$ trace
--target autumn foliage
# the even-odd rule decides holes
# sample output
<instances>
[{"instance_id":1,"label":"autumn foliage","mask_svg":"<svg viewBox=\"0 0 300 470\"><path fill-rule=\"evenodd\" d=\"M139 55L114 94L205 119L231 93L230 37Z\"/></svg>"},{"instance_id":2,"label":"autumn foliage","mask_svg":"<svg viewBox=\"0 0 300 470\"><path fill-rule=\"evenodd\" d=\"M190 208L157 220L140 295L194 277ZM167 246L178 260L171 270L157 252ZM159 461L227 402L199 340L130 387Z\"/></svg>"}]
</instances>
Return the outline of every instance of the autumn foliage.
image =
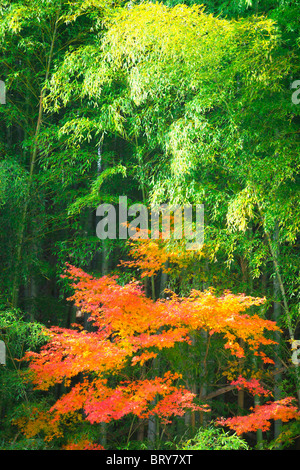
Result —
<instances>
[{"instance_id":1,"label":"autumn foliage","mask_svg":"<svg viewBox=\"0 0 300 470\"><path fill-rule=\"evenodd\" d=\"M260 430L265 431L269 430L271 426L271 420L281 420L283 423L293 419L300 419L300 413L298 407L293 404L295 398L291 397L287 397L273 402L269 402L263 405L258 405L251 409L251 413L244 416L239 416L231 418L218 420L217 423L224 426L227 426L233 430L239 435L248 432Z\"/></svg>"},{"instance_id":2,"label":"autumn foliage","mask_svg":"<svg viewBox=\"0 0 300 470\"><path fill-rule=\"evenodd\" d=\"M270 429L272 420L281 420L283 423L293 419L300 419L300 413L298 407L296 406L294 397L288 397L272 402L270 401L262 405L258 405L250 409L251 413L244 416L238 416L226 419L220 418L216 423L223 426L227 426L233 430L239 435L247 432L256 431L259 429L262 431L266 431ZM243 388L249 391L252 395L263 396L268 396L272 395L270 391L262 387L257 379L246 380L246 379L240 376L237 380L232 382L232 385L236 385L239 390Z\"/></svg>"}]
</instances>

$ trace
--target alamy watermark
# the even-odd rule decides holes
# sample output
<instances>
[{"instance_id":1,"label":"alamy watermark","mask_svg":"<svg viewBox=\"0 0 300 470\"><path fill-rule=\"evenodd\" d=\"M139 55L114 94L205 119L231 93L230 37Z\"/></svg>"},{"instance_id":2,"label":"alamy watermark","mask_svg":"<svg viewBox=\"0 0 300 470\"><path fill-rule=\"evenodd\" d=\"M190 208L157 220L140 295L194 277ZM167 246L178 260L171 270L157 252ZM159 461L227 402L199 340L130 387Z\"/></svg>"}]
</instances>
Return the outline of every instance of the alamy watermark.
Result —
<instances>
[{"instance_id":1,"label":"alamy watermark","mask_svg":"<svg viewBox=\"0 0 300 470\"><path fill-rule=\"evenodd\" d=\"M293 340L292 343L292 363L296 365L300 365L300 340Z\"/></svg>"},{"instance_id":2,"label":"alamy watermark","mask_svg":"<svg viewBox=\"0 0 300 470\"><path fill-rule=\"evenodd\" d=\"M296 80L291 84L291 88L297 90L292 93L292 103L296 105L300 103L300 96L299 98L300 92L300 80Z\"/></svg>"},{"instance_id":3,"label":"alamy watermark","mask_svg":"<svg viewBox=\"0 0 300 470\"><path fill-rule=\"evenodd\" d=\"M187 204L183 206L163 204L149 208L143 204L137 203L128 207L127 200L127 196L119 196L118 210L111 204L103 204L99 205L96 211L96 216L103 218L97 223L96 230L97 237L102 240L107 239L149 239L147 238L168 240L171 239L177 240L184 239L186 242L186 250L200 250L204 242L204 204L197 204L193 206Z\"/></svg>"},{"instance_id":4,"label":"alamy watermark","mask_svg":"<svg viewBox=\"0 0 300 470\"><path fill-rule=\"evenodd\" d=\"M6 346L4 342L4 341L1 340L0 343L0 365L6 365Z\"/></svg>"},{"instance_id":5,"label":"alamy watermark","mask_svg":"<svg viewBox=\"0 0 300 470\"><path fill-rule=\"evenodd\" d=\"M0 104L6 104L6 90L5 83L4 81L0 80Z\"/></svg>"}]
</instances>

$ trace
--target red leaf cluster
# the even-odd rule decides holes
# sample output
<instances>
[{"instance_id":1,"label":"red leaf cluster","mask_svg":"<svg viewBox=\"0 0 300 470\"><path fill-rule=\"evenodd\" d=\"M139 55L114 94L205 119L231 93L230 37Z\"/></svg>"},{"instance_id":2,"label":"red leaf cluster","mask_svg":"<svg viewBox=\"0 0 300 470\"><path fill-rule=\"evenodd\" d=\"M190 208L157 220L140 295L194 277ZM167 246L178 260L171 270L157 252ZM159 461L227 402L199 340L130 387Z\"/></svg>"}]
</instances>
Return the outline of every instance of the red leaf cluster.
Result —
<instances>
[{"instance_id":1,"label":"red leaf cluster","mask_svg":"<svg viewBox=\"0 0 300 470\"><path fill-rule=\"evenodd\" d=\"M287 397L283 399L273 402L269 402L263 405L258 405L251 409L252 411L248 416L239 416L227 419L221 419L217 421L217 424L228 427L233 430L239 435L248 432L260 430L265 431L269 430L271 425L271 420L279 420L286 422L292 419L300 419L300 413L297 407L292 404L295 399L292 397Z\"/></svg>"},{"instance_id":2,"label":"red leaf cluster","mask_svg":"<svg viewBox=\"0 0 300 470\"><path fill-rule=\"evenodd\" d=\"M262 387L260 383L256 378L252 378L248 380L241 376L239 376L237 380L232 382L231 381L231 385L235 385L236 386L238 390L245 389L249 391L254 397L256 395L261 396L268 396L272 395L271 391L266 389Z\"/></svg>"}]
</instances>

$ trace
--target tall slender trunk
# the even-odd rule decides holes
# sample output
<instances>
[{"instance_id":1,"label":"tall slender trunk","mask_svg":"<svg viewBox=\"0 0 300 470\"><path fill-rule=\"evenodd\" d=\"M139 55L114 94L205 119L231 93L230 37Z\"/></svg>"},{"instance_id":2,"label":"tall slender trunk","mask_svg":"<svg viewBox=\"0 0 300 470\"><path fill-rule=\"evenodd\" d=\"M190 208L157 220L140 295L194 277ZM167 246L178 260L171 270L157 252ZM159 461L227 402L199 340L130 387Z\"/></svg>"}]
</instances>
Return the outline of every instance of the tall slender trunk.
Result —
<instances>
[{"instance_id":1,"label":"tall slender trunk","mask_svg":"<svg viewBox=\"0 0 300 470\"><path fill-rule=\"evenodd\" d=\"M109 269L107 253L107 248L105 242L106 241L102 241L102 263L101 267L102 273L103 276L108 274ZM105 448L107 441L107 423L101 421L100 426L100 444Z\"/></svg>"},{"instance_id":2,"label":"tall slender trunk","mask_svg":"<svg viewBox=\"0 0 300 470\"><path fill-rule=\"evenodd\" d=\"M257 448L258 450L262 450L263 440L263 434L261 429L259 429L256 431L257 443ZM254 398L254 404L255 406L259 406L261 404L260 401L260 397L257 395L255 395Z\"/></svg>"},{"instance_id":3,"label":"tall slender trunk","mask_svg":"<svg viewBox=\"0 0 300 470\"><path fill-rule=\"evenodd\" d=\"M161 274L160 287L160 291L159 295L161 299L162 298L165 296L164 290L165 291L167 283L168 277L168 273L164 271L163 270ZM168 260L165 264L165 268L167 269L169 265Z\"/></svg>"},{"instance_id":4,"label":"tall slender trunk","mask_svg":"<svg viewBox=\"0 0 300 470\"><path fill-rule=\"evenodd\" d=\"M248 274L248 265L247 261L243 256L240 261L242 273L242 277L243 289L244 293L246 291L249 277ZM245 401L245 394L244 389L240 389L242 390L238 390L238 406L241 411L244 409ZM245 359L241 358L239 360L239 372L241 376L242 374L243 366L244 360ZM244 349L245 344L242 338L239 342L241 347ZM252 232L252 231L252 227L250 230L250 237ZM249 230L248 232L247 230L247 236L248 234Z\"/></svg>"},{"instance_id":5,"label":"tall slender trunk","mask_svg":"<svg viewBox=\"0 0 300 470\"><path fill-rule=\"evenodd\" d=\"M263 222L263 227L264 231L269 247L274 268L275 274L282 299L289 336L291 344L292 346L295 340L292 324L292 317L288 305L287 298L283 281L280 270L279 263L279 230L278 231L278 236L275 242L275 249L274 246L274 240L272 241L271 237L265 227ZM298 401L300 406L300 369L299 364L293 364L295 375L296 389ZM254 193L256 196L256 200L261 217L262 221L265 219L262 208L258 199L254 188ZM291 355L292 357L292 350Z\"/></svg>"},{"instance_id":6,"label":"tall slender trunk","mask_svg":"<svg viewBox=\"0 0 300 470\"><path fill-rule=\"evenodd\" d=\"M267 237L271 253L272 253L272 258L275 270L275 275L277 284L276 285L281 294L283 302L288 328L291 344L293 344L294 340L294 332L292 326L292 321L290 312L288 306L287 299L283 282L281 276L280 272L278 259L279 253L279 245L277 240L276 247L277 247L276 252L273 247L270 236L267 233ZM300 406L300 371L299 364L293 364L295 371L296 389L298 400Z\"/></svg>"},{"instance_id":7,"label":"tall slender trunk","mask_svg":"<svg viewBox=\"0 0 300 470\"><path fill-rule=\"evenodd\" d=\"M148 429L147 433L148 445L148 449L150 450L154 450L156 446L158 434L159 433L157 416L153 415L150 415L148 419ZM159 373L159 370L160 360L158 356L153 359L152 375L153 377L157 377ZM155 398L152 402L153 407L157 402L157 399Z\"/></svg>"},{"instance_id":8,"label":"tall slender trunk","mask_svg":"<svg viewBox=\"0 0 300 470\"><path fill-rule=\"evenodd\" d=\"M274 276L273 281L274 302L273 307L273 318L275 322L278 322L281 314L280 291L280 288L278 280L278 276ZM275 332L275 340L277 344L274 346L275 354L274 360L275 364L275 372L282 367L279 361L280 353L280 334L277 332ZM275 374L274 399L275 401L280 399L280 393L281 373ZM275 243L275 247L274 254L275 255L277 264L278 264L278 254L279 256L278 247L278 240L279 234L278 223L275 228L273 238ZM276 439L279 435L281 431L282 425L281 420L275 420L274 425L274 438Z\"/></svg>"},{"instance_id":9,"label":"tall slender trunk","mask_svg":"<svg viewBox=\"0 0 300 470\"><path fill-rule=\"evenodd\" d=\"M200 333L203 340L203 347L204 347L202 356L201 361L201 371L199 379L200 379L199 394L200 399L205 396L209 393L209 386L207 364L208 366L208 356L210 345L210 337L207 331L203 330ZM211 417L210 413L201 411L199 416L201 426L205 427L209 421ZM205 272L208 280L209 274L209 262L207 258L205 261ZM207 280L203 282L203 291L207 290L210 286ZM211 363L211 359L209 362Z\"/></svg>"},{"instance_id":10,"label":"tall slender trunk","mask_svg":"<svg viewBox=\"0 0 300 470\"><path fill-rule=\"evenodd\" d=\"M207 331L203 330L200 333L203 340L203 344L205 348L202 355L201 362L200 384L199 397L201 399L207 395L209 391L209 387L207 373L207 361L210 344L210 337ZM200 425L205 427L208 421L209 421L210 413L202 412L201 410L200 415Z\"/></svg>"},{"instance_id":11,"label":"tall slender trunk","mask_svg":"<svg viewBox=\"0 0 300 470\"><path fill-rule=\"evenodd\" d=\"M150 416L148 420L148 436L147 434L149 449L152 450L154 449L159 433L159 424L156 416ZM164 295L164 291L167 283L168 277L167 273L162 271L161 276L159 290L161 299ZM160 363L160 358L158 355L153 361L152 377L157 377L159 373ZM151 292L152 300L155 301L156 299L155 289L154 276L151 276ZM155 404L156 400L154 400L152 404ZM168 268L168 262L165 267Z\"/></svg>"}]
</instances>

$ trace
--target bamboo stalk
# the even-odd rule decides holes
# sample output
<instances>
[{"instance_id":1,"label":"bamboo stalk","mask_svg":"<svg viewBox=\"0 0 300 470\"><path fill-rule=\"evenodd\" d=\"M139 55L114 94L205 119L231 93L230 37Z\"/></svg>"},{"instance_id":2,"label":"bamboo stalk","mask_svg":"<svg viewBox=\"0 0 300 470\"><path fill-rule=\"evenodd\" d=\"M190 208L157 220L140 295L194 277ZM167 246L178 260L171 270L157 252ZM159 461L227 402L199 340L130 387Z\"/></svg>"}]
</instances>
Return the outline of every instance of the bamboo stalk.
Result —
<instances>
[{"instance_id":1,"label":"bamboo stalk","mask_svg":"<svg viewBox=\"0 0 300 470\"><path fill-rule=\"evenodd\" d=\"M29 177L24 203L21 219L16 251L16 258L14 278L12 284L12 300L11 302L13 307L17 307L18 302L19 284L19 269L21 261L22 252L24 240L24 236L26 221L28 214L30 192L32 187L34 170L38 151L38 139L42 123L43 114L43 110L44 88L42 88L40 93L39 104L39 108L32 152L30 160ZM47 64L45 78L46 83L49 77L51 64L53 56L54 45L57 33L60 9L57 12L51 43Z\"/></svg>"}]
</instances>

